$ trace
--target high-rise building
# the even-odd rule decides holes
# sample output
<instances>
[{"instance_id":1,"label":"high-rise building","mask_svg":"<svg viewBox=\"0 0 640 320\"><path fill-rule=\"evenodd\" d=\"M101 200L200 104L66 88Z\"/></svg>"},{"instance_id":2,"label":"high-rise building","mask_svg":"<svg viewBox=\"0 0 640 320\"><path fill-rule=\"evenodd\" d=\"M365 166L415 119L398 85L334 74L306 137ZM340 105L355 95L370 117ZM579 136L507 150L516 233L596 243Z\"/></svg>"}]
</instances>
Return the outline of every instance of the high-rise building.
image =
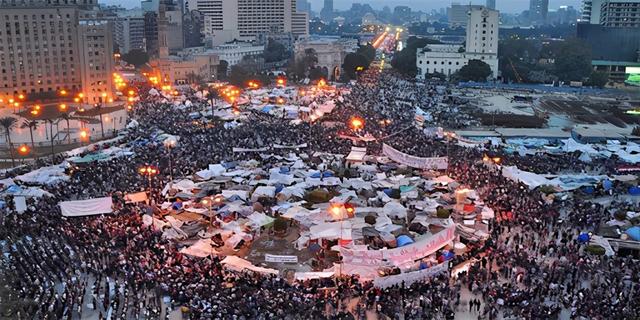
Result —
<instances>
[{"instance_id":1,"label":"high-rise building","mask_svg":"<svg viewBox=\"0 0 640 320\"><path fill-rule=\"evenodd\" d=\"M157 56L159 52L158 39L158 14L154 11L147 11L144 16L144 35L146 43L146 50L149 55L153 57Z\"/></svg>"},{"instance_id":2,"label":"high-rise building","mask_svg":"<svg viewBox=\"0 0 640 320\"><path fill-rule=\"evenodd\" d=\"M496 8L496 0L486 0L486 7L490 9L495 10Z\"/></svg>"},{"instance_id":3,"label":"high-rise building","mask_svg":"<svg viewBox=\"0 0 640 320\"><path fill-rule=\"evenodd\" d=\"M324 4L320 14L321 17L324 21L329 22L333 19L334 13L334 5L333 0L324 0Z\"/></svg>"},{"instance_id":4,"label":"high-rise building","mask_svg":"<svg viewBox=\"0 0 640 320\"><path fill-rule=\"evenodd\" d=\"M61 90L84 93L85 102L98 103L104 94L108 97L113 97L112 77L113 65L113 23L98 17L89 10L95 9L96 0L0 0L0 43L0 97L4 98L22 94L27 96L55 94Z\"/></svg>"},{"instance_id":5,"label":"high-rise building","mask_svg":"<svg viewBox=\"0 0 640 320\"><path fill-rule=\"evenodd\" d=\"M466 46L445 44L429 45L423 50L419 50L417 54L416 65L418 70L417 79L423 79L429 74L440 73L448 77L458 71L472 60L479 60L489 65L494 78L498 76L498 43L499 21L499 12L482 6L478 7L471 7L468 13L466 26Z\"/></svg>"},{"instance_id":6,"label":"high-rise building","mask_svg":"<svg viewBox=\"0 0 640 320\"><path fill-rule=\"evenodd\" d=\"M530 22L534 25L543 25L547 23L547 19L549 4L549 0L530 0L529 11L529 16Z\"/></svg>"},{"instance_id":7,"label":"high-rise building","mask_svg":"<svg viewBox=\"0 0 640 320\"><path fill-rule=\"evenodd\" d=\"M447 8L447 13L448 21L449 25L453 27L462 26L466 26L468 22L468 14L470 10L482 8L484 6L476 5L462 5L459 3L452 3L451 6Z\"/></svg>"},{"instance_id":8,"label":"high-rise building","mask_svg":"<svg viewBox=\"0 0 640 320\"><path fill-rule=\"evenodd\" d=\"M204 19L204 29L205 37L209 38L214 45L223 44L234 40L249 41L254 41L259 34L273 32L290 32L297 36L306 36L308 32L308 14L304 12L298 12L296 8L296 0L247 1L243 0L196 0L197 10L203 13Z\"/></svg>"},{"instance_id":9,"label":"high-rise building","mask_svg":"<svg viewBox=\"0 0 640 320\"><path fill-rule=\"evenodd\" d=\"M119 17L115 22L115 42L118 47L120 53L123 54L135 49L142 50L146 50L145 43L145 21L144 17Z\"/></svg>"},{"instance_id":10,"label":"high-rise building","mask_svg":"<svg viewBox=\"0 0 640 320\"><path fill-rule=\"evenodd\" d=\"M630 0L626 1L615 0L611 1L604 1L601 6L600 11L600 25L611 27L623 27L636 28L640 27L640 0Z\"/></svg>"},{"instance_id":11,"label":"high-rise building","mask_svg":"<svg viewBox=\"0 0 640 320\"><path fill-rule=\"evenodd\" d=\"M298 13L299 12L306 12L310 17L311 15L311 3L307 0L296 0L296 5Z\"/></svg>"}]
</instances>

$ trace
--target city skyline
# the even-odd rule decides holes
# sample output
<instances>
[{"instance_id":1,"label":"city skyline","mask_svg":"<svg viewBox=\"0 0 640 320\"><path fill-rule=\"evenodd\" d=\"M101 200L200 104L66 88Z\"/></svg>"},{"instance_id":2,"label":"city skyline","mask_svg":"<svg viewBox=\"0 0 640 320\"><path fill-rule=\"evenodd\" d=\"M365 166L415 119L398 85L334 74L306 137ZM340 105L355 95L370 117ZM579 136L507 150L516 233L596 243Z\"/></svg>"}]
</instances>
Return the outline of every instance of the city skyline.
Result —
<instances>
[{"instance_id":1,"label":"city skyline","mask_svg":"<svg viewBox=\"0 0 640 320\"><path fill-rule=\"evenodd\" d=\"M388 6L393 9L394 6L404 5L408 6L415 10L429 11L435 9L445 8L455 2L462 3L467 3L467 1L459 0L430 0L426 1L418 0L399 0L395 1L383 0L343 0L341 1L334 1L334 6L336 10L346 10L350 8L353 3L367 3L377 10L381 10L384 6ZM530 0L497 0L496 5L498 10L509 13L519 13L528 9ZM549 0L549 9L554 10L563 5L572 6L577 9L581 7L582 0ZM99 3L120 5L127 8L140 7L140 1L120 0L101 0ZM319 12L322 8L324 0L309 0L313 11ZM472 0L471 3L484 5L486 0Z\"/></svg>"}]
</instances>

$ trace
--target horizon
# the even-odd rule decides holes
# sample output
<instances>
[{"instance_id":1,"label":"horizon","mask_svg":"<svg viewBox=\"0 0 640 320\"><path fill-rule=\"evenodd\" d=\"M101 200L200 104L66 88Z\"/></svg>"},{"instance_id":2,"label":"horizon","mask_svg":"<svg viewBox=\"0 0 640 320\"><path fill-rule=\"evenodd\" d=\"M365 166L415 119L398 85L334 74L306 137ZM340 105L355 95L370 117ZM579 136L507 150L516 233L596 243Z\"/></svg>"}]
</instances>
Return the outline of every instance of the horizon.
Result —
<instances>
[{"instance_id":1,"label":"horizon","mask_svg":"<svg viewBox=\"0 0 640 320\"><path fill-rule=\"evenodd\" d=\"M449 7L453 3L467 3L467 1L459 0L398 0L394 1L386 0L371 0L367 1L359 0L344 0L334 1L334 8L341 11L348 10L353 3L367 3L371 5L374 10L382 10L383 6L388 6L392 9L397 6L408 6L413 10L427 12ZM506 13L520 13L529 8L529 0L496 0L497 10ZM572 6L579 11L581 6L582 0L549 0L549 10L555 10L564 5L568 6ZM128 9L140 7L140 1L122 0L100 0L99 4L119 5ZM322 8L323 4L323 0L307 0L311 3L312 11L319 12ZM472 4L484 4L486 0L473 0L468 2Z\"/></svg>"}]
</instances>

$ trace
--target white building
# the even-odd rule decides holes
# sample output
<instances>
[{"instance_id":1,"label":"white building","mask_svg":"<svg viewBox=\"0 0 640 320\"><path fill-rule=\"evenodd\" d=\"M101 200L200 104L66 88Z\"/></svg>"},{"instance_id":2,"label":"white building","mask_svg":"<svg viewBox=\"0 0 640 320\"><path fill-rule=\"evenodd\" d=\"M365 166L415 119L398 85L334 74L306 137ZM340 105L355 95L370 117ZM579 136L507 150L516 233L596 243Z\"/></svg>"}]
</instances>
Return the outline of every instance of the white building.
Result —
<instances>
[{"instance_id":1,"label":"white building","mask_svg":"<svg viewBox=\"0 0 640 320\"><path fill-rule=\"evenodd\" d=\"M265 49L264 45L252 45L251 43L247 43L237 42L238 43L233 43L216 46L210 49L206 50L207 52L218 56L219 60L223 60L228 61L229 67L237 64L241 62L244 56L255 56L263 54Z\"/></svg>"},{"instance_id":2,"label":"white building","mask_svg":"<svg viewBox=\"0 0 640 320\"><path fill-rule=\"evenodd\" d=\"M476 5L472 5L456 3L452 3L451 6L447 8L447 14L448 22L451 27L466 26L468 21L468 12L472 9L476 9L481 8L484 6Z\"/></svg>"},{"instance_id":3,"label":"white building","mask_svg":"<svg viewBox=\"0 0 640 320\"><path fill-rule=\"evenodd\" d=\"M418 70L417 79L425 79L425 75L436 72L441 73L448 77L458 71L464 66L468 64L470 60L479 60L485 62L490 66L493 78L497 77L498 73L498 34L499 12L495 10L491 10L484 7L479 7L471 6L468 16L466 35L466 48L463 49L460 45L448 45L444 44L436 45L429 45L422 49L418 49L417 54L416 65Z\"/></svg>"},{"instance_id":4,"label":"white building","mask_svg":"<svg viewBox=\"0 0 640 320\"><path fill-rule=\"evenodd\" d=\"M125 54L134 49L146 50L144 33L145 25L144 17L120 17L116 20L115 27L115 41L121 54Z\"/></svg>"},{"instance_id":5,"label":"white building","mask_svg":"<svg viewBox=\"0 0 640 320\"><path fill-rule=\"evenodd\" d=\"M204 32L206 37L212 38L214 46L235 40L246 41L254 41L259 34L271 32L290 32L297 36L308 36L308 14L304 12L298 12L296 8L296 0L249 1L244 0L195 0L196 9L203 13L204 19Z\"/></svg>"}]
</instances>

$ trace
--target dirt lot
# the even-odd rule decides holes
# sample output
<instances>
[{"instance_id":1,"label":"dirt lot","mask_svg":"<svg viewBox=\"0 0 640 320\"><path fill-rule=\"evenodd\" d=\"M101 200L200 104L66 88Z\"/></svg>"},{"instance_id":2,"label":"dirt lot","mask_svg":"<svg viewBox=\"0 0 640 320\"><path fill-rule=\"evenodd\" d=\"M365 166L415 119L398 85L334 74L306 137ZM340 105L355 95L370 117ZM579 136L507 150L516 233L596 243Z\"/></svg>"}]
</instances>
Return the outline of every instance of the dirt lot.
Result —
<instances>
[{"instance_id":1,"label":"dirt lot","mask_svg":"<svg viewBox=\"0 0 640 320\"><path fill-rule=\"evenodd\" d=\"M565 116L577 123L587 124L608 123L621 128L628 127L626 126L640 124L640 117L623 113L630 107L618 102L613 102L589 100L578 100L568 98L567 99L555 98L542 98L540 101L540 108L545 112L552 114L556 114Z\"/></svg>"}]
</instances>

